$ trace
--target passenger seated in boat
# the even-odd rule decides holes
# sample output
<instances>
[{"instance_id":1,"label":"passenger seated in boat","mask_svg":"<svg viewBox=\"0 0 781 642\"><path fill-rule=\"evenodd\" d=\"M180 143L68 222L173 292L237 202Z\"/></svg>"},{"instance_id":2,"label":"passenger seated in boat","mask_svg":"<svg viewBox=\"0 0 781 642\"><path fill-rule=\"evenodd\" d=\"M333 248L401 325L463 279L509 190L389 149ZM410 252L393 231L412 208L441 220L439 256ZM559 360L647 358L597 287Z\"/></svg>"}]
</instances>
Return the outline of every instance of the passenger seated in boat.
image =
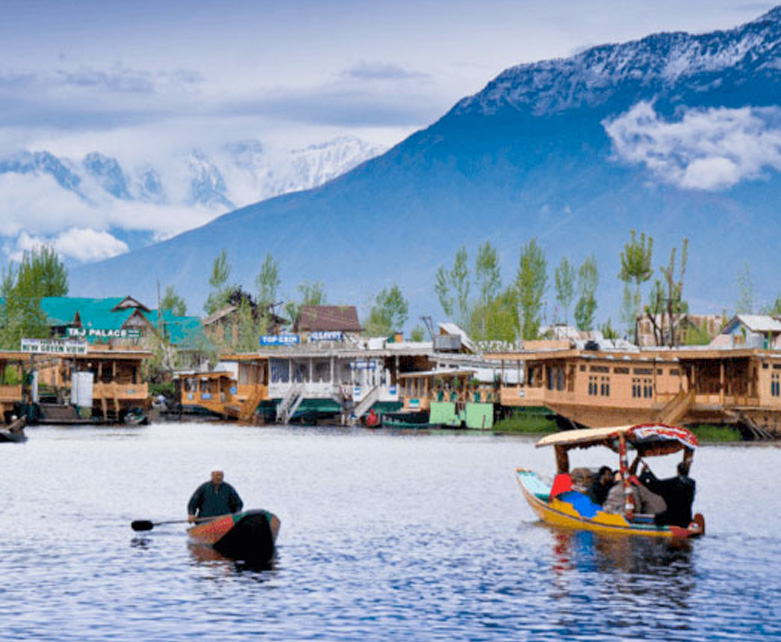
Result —
<instances>
[{"instance_id":1,"label":"passenger seated in boat","mask_svg":"<svg viewBox=\"0 0 781 642\"><path fill-rule=\"evenodd\" d=\"M621 514L625 512L626 504L626 499L624 487L621 479L620 472L616 471L613 485L609 490L606 500L602 508L606 512ZM632 484L631 489L633 505L639 509L641 502L639 495L639 488Z\"/></svg>"},{"instance_id":2,"label":"passenger seated in boat","mask_svg":"<svg viewBox=\"0 0 781 642\"><path fill-rule=\"evenodd\" d=\"M655 513L654 520L657 525L675 525L684 528L688 527L692 520L692 507L696 488L695 481L688 476L690 464L685 460L678 464L676 477L660 480L644 465L640 480L643 485L652 492L661 496L666 504L666 510Z\"/></svg>"},{"instance_id":3,"label":"passenger seated in boat","mask_svg":"<svg viewBox=\"0 0 781 642\"><path fill-rule=\"evenodd\" d=\"M571 472L571 478L572 490L573 490L587 494L592 484L596 479L596 474L590 469L583 467L573 468Z\"/></svg>"},{"instance_id":4,"label":"passenger seated in boat","mask_svg":"<svg viewBox=\"0 0 781 642\"><path fill-rule=\"evenodd\" d=\"M602 506L605 504L609 491L614 484L613 477L613 471L607 466L603 466L598 470L597 478L590 486L587 494L594 503Z\"/></svg>"}]
</instances>

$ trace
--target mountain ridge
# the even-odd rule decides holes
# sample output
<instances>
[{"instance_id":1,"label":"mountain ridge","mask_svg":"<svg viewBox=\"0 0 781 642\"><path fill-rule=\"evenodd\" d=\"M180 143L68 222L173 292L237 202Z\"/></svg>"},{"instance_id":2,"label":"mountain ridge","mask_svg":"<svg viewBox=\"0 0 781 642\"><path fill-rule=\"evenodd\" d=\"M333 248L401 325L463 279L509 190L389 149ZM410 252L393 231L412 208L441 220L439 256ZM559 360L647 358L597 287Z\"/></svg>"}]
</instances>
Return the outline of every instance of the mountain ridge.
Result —
<instances>
[{"instance_id":1,"label":"mountain ridge","mask_svg":"<svg viewBox=\"0 0 781 642\"><path fill-rule=\"evenodd\" d=\"M595 252L601 266L600 304L615 320L619 305L618 258L632 228L657 238L655 264L666 263L666 253L690 237L690 259L687 289L695 309L721 312L738 266L750 258L762 274L778 267L773 252L762 246L755 227L765 236L781 231L773 211L781 192L774 142L763 157L749 158L734 149L719 150L719 142L771 133L771 143L780 129L776 121L781 75L779 52L779 8L736 29L700 34L656 34L622 45L600 45L563 60L517 65L501 73L480 92L459 101L443 117L377 157L315 189L277 197L224 214L208 224L151 248L101 263L107 273L128 273L136 261L143 262L161 281L175 285L196 308L203 300L212 259L224 247L234 267L234 280L250 285L266 251L280 260L287 296L293 296L297 282L322 280L339 303L356 303L365 309L378 289L397 281L412 302L413 314L439 311L433 295L433 276L439 265L451 262L455 250L465 243L473 253L482 241L492 241L500 250L505 283L513 276L520 246L531 237L539 238L547 250L549 273L564 255L578 262ZM674 44L676 53L701 51L706 59L694 58L688 77L679 67L670 75L592 76L594 58L611 60L617 69L629 50L649 52L651 69L661 70L671 61L661 54ZM106 283L86 274L83 267L73 281L79 289L105 290ZM598 84L564 72L579 65ZM534 100L517 103L516 83ZM547 314L554 316L554 295L549 285ZM732 242L726 253L711 251L726 239ZM150 279L135 284L150 292ZM536 79L530 70L544 69L546 74ZM773 297L777 293L761 290L760 297ZM543 104L542 112L526 107ZM717 138L703 140L713 130Z\"/></svg>"}]
</instances>

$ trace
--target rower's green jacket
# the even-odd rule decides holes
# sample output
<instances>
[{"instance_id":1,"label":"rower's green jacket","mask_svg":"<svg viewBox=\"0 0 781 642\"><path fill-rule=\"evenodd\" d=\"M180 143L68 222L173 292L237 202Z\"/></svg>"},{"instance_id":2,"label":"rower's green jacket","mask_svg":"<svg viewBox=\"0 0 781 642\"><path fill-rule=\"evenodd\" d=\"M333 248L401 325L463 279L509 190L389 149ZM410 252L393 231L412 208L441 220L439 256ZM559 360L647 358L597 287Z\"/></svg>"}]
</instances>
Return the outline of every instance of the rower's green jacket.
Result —
<instances>
[{"instance_id":1,"label":"rower's green jacket","mask_svg":"<svg viewBox=\"0 0 781 642\"><path fill-rule=\"evenodd\" d=\"M235 489L229 484L224 482L218 486L209 481L199 486L193 494L188 504L188 514L200 517L210 517L239 512L243 506L243 502Z\"/></svg>"}]
</instances>

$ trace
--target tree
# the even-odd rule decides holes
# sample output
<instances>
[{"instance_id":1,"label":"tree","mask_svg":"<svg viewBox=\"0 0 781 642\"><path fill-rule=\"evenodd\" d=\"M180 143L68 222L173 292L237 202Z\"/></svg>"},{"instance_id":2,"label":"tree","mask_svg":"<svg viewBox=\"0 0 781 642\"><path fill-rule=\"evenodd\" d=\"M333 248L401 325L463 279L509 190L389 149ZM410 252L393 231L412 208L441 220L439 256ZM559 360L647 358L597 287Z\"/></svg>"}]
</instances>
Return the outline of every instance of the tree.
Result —
<instances>
[{"instance_id":1,"label":"tree","mask_svg":"<svg viewBox=\"0 0 781 642\"><path fill-rule=\"evenodd\" d=\"M160 303L161 312L167 311L176 316L185 316L187 312L187 308L185 300L180 296L178 294L172 285L167 285Z\"/></svg>"},{"instance_id":2,"label":"tree","mask_svg":"<svg viewBox=\"0 0 781 642\"><path fill-rule=\"evenodd\" d=\"M25 252L17 270L11 263L4 272L0 284L0 292L5 302L3 313L3 326L0 332L0 344L3 348L19 350L21 338L47 338L50 334L50 330L46 323L46 318L40 306L41 298L46 297L67 295L69 288L67 270L53 249L46 246L40 246Z\"/></svg>"},{"instance_id":3,"label":"tree","mask_svg":"<svg viewBox=\"0 0 781 642\"><path fill-rule=\"evenodd\" d=\"M295 320L302 306L313 306L326 305L327 297L324 284L321 282L310 283L306 282L298 285L297 289L301 296L300 302L290 301L286 303L285 308L291 320Z\"/></svg>"},{"instance_id":4,"label":"tree","mask_svg":"<svg viewBox=\"0 0 781 642\"><path fill-rule=\"evenodd\" d=\"M676 326L680 321L680 315L684 311L685 307L682 297L683 285L687 262L688 250L688 239L684 237L682 245L679 274L676 281L675 271L676 269L676 248L672 248L668 266L660 268L665 278L667 286L667 292L666 309L669 325L669 341L668 345L671 347L677 345L677 330Z\"/></svg>"},{"instance_id":5,"label":"tree","mask_svg":"<svg viewBox=\"0 0 781 642\"><path fill-rule=\"evenodd\" d=\"M418 323L412 330L410 336L410 340L414 342L421 342L424 340L425 332L424 328Z\"/></svg>"},{"instance_id":6,"label":"tree","mask_svg":"<svg viewBox=\"0 0 781 642\"><path fill-rule=\"evenodd\" d=\"M401 331L408 318L408 303L398 286L394 284L390 289L382 289L375 298L375 302L370 311L369 318L366 325L366 329L370 336L386 336L395 331Z\"/></svg>"},{"instance_id":7,"label":"tree","mask_svg":"<svg viewBox=\"0 0 781 642\"><path fill-rule=\"evenodd\" d=\"M568 321L569 308L574 297L574 290L576 275L575 268L566 256L561 259L560 265L555 269L554 277L556 293L556 300L561 306L564 312L564 320L566 326Z\"/></svg>"},{"instance_id":8,"label":"tree","mask_svg":"<svg viewBox=\"0 0 781 642\"><path fill-rule=\"evenodd\" d=\"M274 259L270 253L267 253L263 263L259 272L255 279L255 283L257 292L257 301L259 306L267 307L274 304L277 297L280 282L278 262Z\"/></svg>"},{"instance_id":9,"label":"tree","mask_svg":"<svg viewBox=\"0 0 781 642\"><path fill-rule=\"evenodd\" d=\"M231 266L228 261L226 252L224 248L214 261L211 275L209 279L209 283L211 290L204 305L204 309L207 314L211 314L225 307L232 288L229 284L229 280L231 271Z\"/></svg>"},{"instance_id":10,"label":"tree","mask_svg":"<svg viewBox=\"0 0 781 642\"><path fill-rule=\"evenodd\" d=\"M751 314L754 308L754 285L748 261L745 261L742 271L738 273L737 278L739 297L736 306L736 313Z\"/></svg>"},{"instance_id":11,"label":"tree","mask_svg":"<svg viewBox=\"0 0 781 642\"><path fill-rule=\"evenodd\" d=\"M636 318L640 315L642 302L641 293L641 285L649 280L653 274L652 262L653 246L653 238L649 236L646 240L645 233L641 233L640 241L636 240L636 230L631 230L631 242L625 244L624 250L621 254L621 268L618 277L628 285L634 281L635 286L634 301L634 317ZM639 342L639 337L635 336L635 342Z\"/></svg>"},{"instance_id":12,"label":"tree","mask_svg":"<svg viewBox=\"0 0 781 642\"><path fill-rule=\"evenodd\" d=\"M547 284L547 263L544 251L533 237L521 250L518 272L516 278L518 318L519 333L523 340L532 340L538 337L541 320L542 300Z\"/></svg>"},{"instance_id":13,"label":"tree","mask_svg":"<svg viewBox=\"0 0 781 642\"><path fill-rule=\"evenodd\" d=\"M574 315L577 328L582 331L589 331L593 330L594 324L594 318L597 307L596 297L595 296L598 285L599 277L597 263L593 254L584 260L578 271L578 291L580 295L576 305Z\"/></svg>"},{"instance_id":14,"label":"tree","mask_svg":"<svg viewBox=\"0 0 781 642\"><path fill-rule=\"evenodd\" d=\"M479 294L478 312L475 316L473 311L470 331L476 338L484 340L489 338L490 313L491 305L498 294L501 287L501 276L499 264L498 253L489 242L485 242L478 250L475 266L475 279Z\"/></svg>"},{"instance_id":15,"label":"tree","mask_svg":"<svg viewBox=\"0 0 781 642\"><path fill-rule=\"evenodd\" d=\"M453 268L449 270L444 266L440 266L437 272L435 285L434 289L444 313L447 317L452 318L455 313L457 316L456 321L463 326L469 318L469 297L470 285L468 263L468 255L465 245L456 252Z\"/></svg>"}]
</instances>

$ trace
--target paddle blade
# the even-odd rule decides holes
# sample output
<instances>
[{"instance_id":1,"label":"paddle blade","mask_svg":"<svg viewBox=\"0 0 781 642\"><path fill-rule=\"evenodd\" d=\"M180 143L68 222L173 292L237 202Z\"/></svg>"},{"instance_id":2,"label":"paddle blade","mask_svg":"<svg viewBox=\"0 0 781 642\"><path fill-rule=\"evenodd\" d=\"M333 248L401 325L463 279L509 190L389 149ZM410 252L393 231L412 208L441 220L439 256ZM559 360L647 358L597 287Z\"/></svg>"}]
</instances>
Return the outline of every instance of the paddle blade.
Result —
<instances>
[{"instance_id":1,"label":"paddle blade","mask_svg":"<svg viewBox=\"0 0 781 642\"><path fill-rule=\"evenodd\" d=\"M146 520L136 520L131 523L131 528L135 531L147 531L152 530L154 526L153 522Z\"/></svg>"}]
</instances>

